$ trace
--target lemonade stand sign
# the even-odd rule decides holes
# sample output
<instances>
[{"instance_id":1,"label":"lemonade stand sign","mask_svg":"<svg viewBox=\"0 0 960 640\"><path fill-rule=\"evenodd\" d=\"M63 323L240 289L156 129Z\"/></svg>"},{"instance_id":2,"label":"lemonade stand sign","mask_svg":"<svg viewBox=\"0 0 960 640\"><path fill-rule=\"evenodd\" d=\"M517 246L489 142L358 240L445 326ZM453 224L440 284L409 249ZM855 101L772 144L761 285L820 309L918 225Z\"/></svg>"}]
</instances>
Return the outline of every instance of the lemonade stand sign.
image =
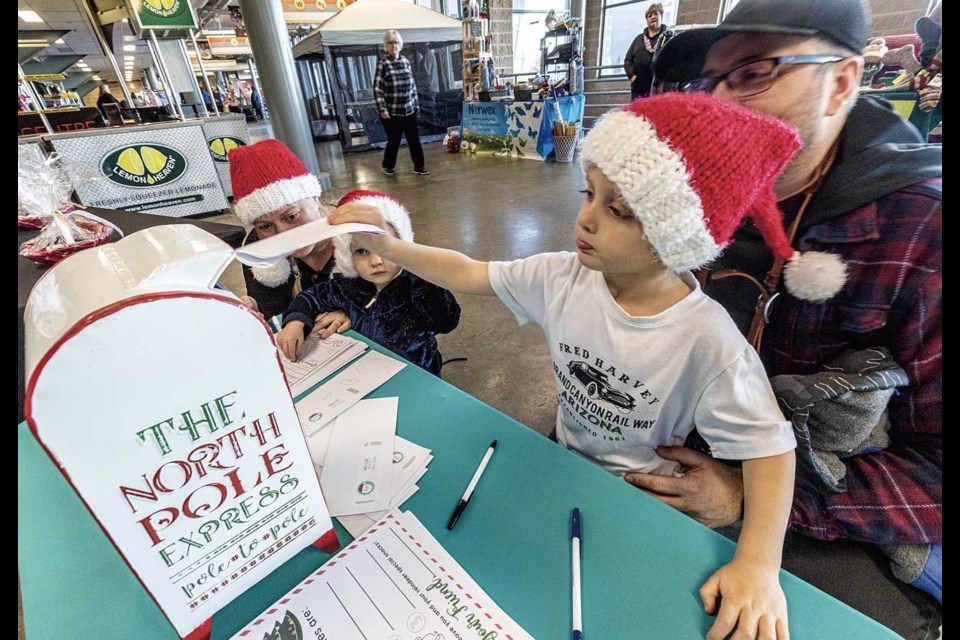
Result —
<instances>
[{"instance_id":1,"label":"lemonade stand sign","mask_svg":"<svg viewBox=\"0 0 960 640\"><path fill-rule=\"evenodd\" d=\"M135 26L139 31L146 30L193 29L197 29L197 19L191 4L188 0L128 0L129 12L134 18Z\"/></svg>"},{"instance_id":2,"label":"lemonade stand sign","mask_svg":"<svg viewBox=\"0 0 960 640\"><path fill-rule=\"evenodd\" d=\"M81 136L69 134L50 136L50 141L68 168L81 202L85 206L149 213L178 217L220 211L228 206L210 146L203 127L198 124L174 124L124 132L120 130Z\"/></svg>"},{"instance_id":3,"label":"lemonade stand sign","mask_svg":"<svg viewBox=\"0 0 960 640\"><path fill-rule=\"evenodd\" d=\"M231 149L249 144L249 136L244 115L227 115L203 120L203 131L224 193L231 198L233 194L229 171L228 154Z\"/></svg>"}]
</instances>

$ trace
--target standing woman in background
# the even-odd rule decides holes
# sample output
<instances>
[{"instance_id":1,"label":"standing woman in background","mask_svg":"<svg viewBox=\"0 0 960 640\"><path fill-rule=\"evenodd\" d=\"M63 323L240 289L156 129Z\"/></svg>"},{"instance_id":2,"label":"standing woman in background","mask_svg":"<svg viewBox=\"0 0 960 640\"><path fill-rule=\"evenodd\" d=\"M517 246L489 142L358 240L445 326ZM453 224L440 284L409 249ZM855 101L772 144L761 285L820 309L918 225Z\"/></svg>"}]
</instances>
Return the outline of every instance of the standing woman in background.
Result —
<instances>
[{"instance_id":1,"label":"standing woman in background","mask_svg":"<svg viewBox=\"0 0 960 640\"><path fill-rule=\"evenodd\" d=\"M374 93L380 117L387 134L387 143L382 163L382 169L388 175L396 175L395 166L402 137L406 136L415 174L422 175L430 175L425 166L424 156L418 133L418 118L419 104L416 83L410 61L400 55L403 44L400 34L395 30L390 30L384 33L383 40L386 53L378 62L374 84Z\"/></svg>"},{"instance_id":2,"label":"standing woman in background","mask_svg":"<svg viewBox=\"0 0 960 640\"><path fill-rule=\"evenodd\" d=\"M675 33L662 25L663 15L663 3L654 3L648 7L645 14L647 26L634 40L624 58L624 68L631 85L631 99L649 95L653 78L652 67L654 56Z\"/></svg>"}]
</instances>

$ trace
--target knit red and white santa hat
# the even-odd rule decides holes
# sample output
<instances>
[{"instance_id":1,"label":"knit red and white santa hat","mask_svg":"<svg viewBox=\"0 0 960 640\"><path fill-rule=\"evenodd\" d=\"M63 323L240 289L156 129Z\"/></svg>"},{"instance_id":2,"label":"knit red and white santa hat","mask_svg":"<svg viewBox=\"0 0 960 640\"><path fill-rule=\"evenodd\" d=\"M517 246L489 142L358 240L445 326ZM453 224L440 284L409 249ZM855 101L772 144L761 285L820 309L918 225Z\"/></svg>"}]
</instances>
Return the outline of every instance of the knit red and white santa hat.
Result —
<instances>
[{"instance_id":1,"label":"knit red and white santa hat","mask_svg":"<svg viewBox=\"0 0 960 640\"><path fill-rule=\"evenodd\" d=\"M367 190L352 190L343 196L337 203L338 208L350 202L375 207L381 214L387 223L391 225L399 239L411 242L415 239L409 214L406 208L395 198L385 193ZM351 248L352 234L343 234L333 237L335 262L334 272L353 278L358 277L358 273L354 267Z\"/></svg>"},{"instance_id":2,"label":"knit red and white santa hat","mask_svg":"<svg viewBox=\"0 0 960 640\"><path fill-rule=\"evenodd\" d=\"M236 147L229 152L228 156L235 208L235 212L245 226L251 227L258 218L289 204L308 198L320 196L322 191L319 181L283 143L275 139L267 139L251 145Z\"/></svg>"},{"instance_id":3,"label":"knit red and white santa hat","mask_svg":"<svg viewBox=\"0 0 960 640\"><path fill-rule=\"evenodd\" d=\"M303 199L320 196L322 191L319 181L283 143L275 139L266 139L252 145L240 146L230 150L228 157L236 214L248 230L261 216ZM284 260L272 267L255 267L250 270L256 280L269 287L277 287L289 281L291 271L290 260Z\"/></svg>"},{"instance_id":4,"label":"knit red and white santa hat","mask_svg":"<svg viewBox=\"0 0 960 640\"><path fill-rule=\"evenodd\" d=\"M787 238L774 189L775 180L802 145L799 134L780 120L704 94L668 93L641 99L600 119L584 141L581 161L585 170L594 165L619 188L621 195L643 225L645 235L663 263L676 273L704 266L720 254L745 216L751 218L775 256L785 261L784 278L786 289L795 297L811 301L823 301L837 294L846 280L846 266L836 254L794 251Z\"/></svg>"}]
</instances>

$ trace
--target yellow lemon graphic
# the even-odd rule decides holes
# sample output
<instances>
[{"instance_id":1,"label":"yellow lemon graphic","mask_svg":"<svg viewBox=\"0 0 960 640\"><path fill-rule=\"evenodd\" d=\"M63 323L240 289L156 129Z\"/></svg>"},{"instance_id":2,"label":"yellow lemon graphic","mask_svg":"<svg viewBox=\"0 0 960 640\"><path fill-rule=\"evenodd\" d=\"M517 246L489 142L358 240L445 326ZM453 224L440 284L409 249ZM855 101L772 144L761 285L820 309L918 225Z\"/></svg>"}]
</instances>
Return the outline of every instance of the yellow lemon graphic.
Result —
<instances>
[{"instance_id":1,"label":"yellow lemon graphic","mask_svg":"<svg viewBox=\"0 0 960 640\"><path fill-rule=\"evenodd\" d=\"M145 0L147 4L151 6L158 11L162 11L164 8L160 0Z\"/></svg>"},{"instance_id":2,"label":"yellow lemon graphic","mask_svg":"<svg viewBox=\"0 0 960 640\"><path fill-rule=\"evenodd\" d=\"M161 0L161 2L163 9L169 11L174 7L178 0Z\"/></svg>"},{"instance_id":3,"label":"yellow lemon graphic","mask_svg":"<svg viewBox=\"0 0 960 640\"><path fill-rule=\"evenodd\" d=\"M144 164L134 148L124 150L117 161L117 165L124 170L131 174L140 176L145 174Z\"/></svg>"},{"instance_id":4,"label":"yellow lemon graphic","mask_svg":"<svg viewBox=\"0 0 960 640\"><path fill-rule=\"evenodd\" d=\"M210 148L213 153L219 156L226 155L226 151L225 147L224 140L220 138L216 138L210 145Z\"/></svg>"},{"instance_id":5,"label":"yellow lemon graphic","mask_svg":"<svg viewBox=\"0 0 960 640\"><path fill-rule=\"evenodd\" d=\"M235 141L229 138L223 139L224 156L231 150L239 146Z\"/></svg>"},{"instance_id":6,"label":"yellow lemon graphic","mask_svg":"<svg viewBox=\"0 0 960 640\"><path fill-rule=\"evenodd\" d=\"M153 148L148 146L143 146L140 150L140 154L143 160L143 164L149 173L153 174L157 173L163 169L167 161L167 156Z\"/></svg>"}]
</instances>

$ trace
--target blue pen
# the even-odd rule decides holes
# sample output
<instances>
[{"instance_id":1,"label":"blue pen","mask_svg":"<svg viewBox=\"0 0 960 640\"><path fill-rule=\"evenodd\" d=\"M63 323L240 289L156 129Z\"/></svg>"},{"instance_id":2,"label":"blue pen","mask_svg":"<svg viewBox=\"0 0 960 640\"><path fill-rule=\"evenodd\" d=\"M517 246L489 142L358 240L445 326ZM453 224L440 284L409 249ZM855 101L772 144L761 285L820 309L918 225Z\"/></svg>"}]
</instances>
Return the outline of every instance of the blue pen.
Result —
<instances>
[{"instance_id":1,"label":"blue pen","mask_svg":"<svg viewBox=\"0 0 960 640\"><path fill-rule=\"evenodd\" d=\"M581 573L580 568L582 553L581 513L579 508L574 508L572 513L571 532L572 558L572 634L573 640L582 640L583 634L581 607Z\"/></svg>"}]
</instances>

